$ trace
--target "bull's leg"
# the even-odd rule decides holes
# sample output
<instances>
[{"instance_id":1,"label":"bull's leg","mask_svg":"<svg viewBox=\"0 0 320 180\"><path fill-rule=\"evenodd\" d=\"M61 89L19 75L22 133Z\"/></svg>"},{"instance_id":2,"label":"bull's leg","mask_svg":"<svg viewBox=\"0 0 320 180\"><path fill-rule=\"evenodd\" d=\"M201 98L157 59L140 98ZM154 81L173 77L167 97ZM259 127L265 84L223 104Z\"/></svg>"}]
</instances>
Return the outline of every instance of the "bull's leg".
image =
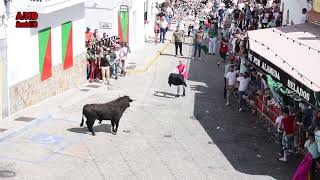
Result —
<instances>
[{"instance_id":1,"label":"bull's leg","mask_svg":"<svg viewBox=\"0 0 320 180\"><path fill-rule=\"evenodd\" d=\"M112 129L112 133L116 132L115 131L114 128L115 124L113 120L111 120Z\"/></svg>"},{"instance_id":2,"label":"bull's leg","mask_svg":"<svg viewBox=\"0 0 320 180\"><path fill-rule=\"evenodd\" d=\"M118 128L119 124L119 121L117 121L115 122L116 126L115 131L114 130L114 135L118 134L117 133Z\"/></svg>"},{"instance_id":3,"label":"bull's leg","mask_svg":"<svg viewBox=\"0 0 320 180\"><path fill-rule=\"evenodd\" d=\"M102 122L102 120L99 120L99 124L103 123Z\"/></svg>"},{"instance_id":4,"label":"bull's leg","mask_svg":"<svg viewBox=\"0 0 320 180\"><path fill-rule=\"evenodd\" d=\"M93 130L94 120L89 119L89 120L86 121L87 126L89 131L91 132L93 136L95 136L95 132Z\"/></svg>"}]
</instances>

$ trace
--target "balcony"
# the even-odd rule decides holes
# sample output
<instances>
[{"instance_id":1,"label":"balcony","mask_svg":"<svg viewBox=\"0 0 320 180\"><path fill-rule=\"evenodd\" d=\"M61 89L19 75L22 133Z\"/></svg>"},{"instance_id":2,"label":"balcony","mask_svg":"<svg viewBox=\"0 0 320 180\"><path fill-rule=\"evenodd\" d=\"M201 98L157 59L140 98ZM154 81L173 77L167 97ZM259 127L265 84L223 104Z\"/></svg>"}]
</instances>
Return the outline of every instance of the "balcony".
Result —
<instances>
[{"instance_id":1,"label":"balcony","mask_svg":"<svg viewBox=\"0 0 320 180\"><path fill-rule=\"evenodd\" d=\"M77 4L83 3L87 0L29 0L28 7L28 11L35 11L39 13L40 14L45 14L60 10L61 9L62 9L73 6Z\"/></svg>"}]
</instances>

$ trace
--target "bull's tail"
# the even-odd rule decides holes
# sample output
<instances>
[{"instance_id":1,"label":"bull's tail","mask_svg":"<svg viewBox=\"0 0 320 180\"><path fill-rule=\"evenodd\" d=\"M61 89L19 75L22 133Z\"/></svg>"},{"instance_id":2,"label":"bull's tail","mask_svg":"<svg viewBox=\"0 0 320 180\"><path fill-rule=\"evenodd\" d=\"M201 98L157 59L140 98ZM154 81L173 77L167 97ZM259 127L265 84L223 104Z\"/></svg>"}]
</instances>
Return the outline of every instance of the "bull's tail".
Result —
<instances>
[{"instance_id":1,"label":"bull's tail","mask_svg":"<svg viewBox=\"0 0 320 180\"><path fill-rule=\"evenodd\" d=\"M82 120L80 126L81 128L83 126L84 122L84 116L82 111Z\"/></svg>"}]
</instances>

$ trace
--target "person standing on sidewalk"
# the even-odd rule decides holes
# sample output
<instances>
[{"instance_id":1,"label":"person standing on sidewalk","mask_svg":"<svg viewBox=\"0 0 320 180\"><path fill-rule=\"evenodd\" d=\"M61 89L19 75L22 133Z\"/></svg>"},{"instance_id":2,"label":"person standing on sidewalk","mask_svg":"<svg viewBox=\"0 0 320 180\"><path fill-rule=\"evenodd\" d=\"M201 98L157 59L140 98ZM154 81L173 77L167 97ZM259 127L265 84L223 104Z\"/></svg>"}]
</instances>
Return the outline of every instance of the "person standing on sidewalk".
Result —
<instances>
[{"instance_id":1,"label":"person standing on sidewalk","mask_svg":"<svg viewBox=\"0 0 320 180\"><path fill-rule=\"evenodd\" d=\"M181 31L179 26L178 25L175 32L174 32L172 37L172 41L175 45L175 55L177 58L178 54L178 49L180 49L180 55L183 56L182 51L182 43L184 42L185 38L183 32Z\"/></svg>"},{"instance_id":2,"label":"person standing on sidewalk","mask_svg":"<svg viewBox=\"0 0 320 180\"><path fill-rule=\"evenodd\" d=\"M180 58L179 63L178 67L177 65L177 70L179 74L183 75L184 80L185 82L188 77L187 72L187 67ZM183 94L182 96L185 96L185 87L184 85L181 85L177 86L177 93L176 97L179 97L180 95L179 96L180 92L180 86L182 86L183 90Z\"/></svg>"},{"instance_id":3,"label":"person standing on sidewalk","mask_svg":"<svg viewBox=\"0 0 320 180\"><path fill-rule=\"evenodd\" d=\"M156 45L158 42L158 38L160 31L160 27L159 22L160 24L159 17L160 16L156 16L154 24L154 31L155 35L154 36L154 41Z\"/></svg>"},{"instance_id":4,"label":"person standing on sidewalk","mask_svg":"<svg viewBox=\"0 0 320 180\"><path fill-rule=\"evenodd\" d=\"M129 50L126 43L125 43L121 45L120 53L119 56L120 54L121 65L121 69L122 69L121 73L123 76L123 78L126 74L126 62L127 56L129 52Z\"/></svg>"},{"instance_id":5,"label":"person standing on sidewalk","mask_svg":"<svg viewBox=\"0 0 320 180\"><path fill-rule=\"evenodd\" d=\"M217 29L216 29L214 24L212 24L210 28L208 33L209 39L209 54L211 54L215 55L216 51L217 37Z\"/></svg>"},{"instance_id":6,"label":"person standing on sidewalk","mask_svg":"<svg viewBox=\"0 0 320 180\"><path fill-rule=\"evenodd\" d=\"M204 35L205 37L204 31L202 27L200 27L199 31L195 34L194 43L194 44L195 49L193 59L195 59L197 52L198 50L198 58L200 61L201 57L201 52L203 44L204 44L205 39Z\"/></svg>"},{"instance_id":7,"label":"person standing on sidewalk","mask_svg":"<svg viewBox=\"0 0 320 180\"><path fill-rule=\"evenodd\" d=\"M100 66L102 78L102 82L103 84L108 83L106 84L110 85L109 76L110 78L110 66L109 59L110 61L110 56L105 53L101 53L100 55L101 57L100 62Z\"/></svg>"},{"instance_id":8,"label":"person standing on sidewalk","mask_svg":"<svg viewBox=\"0 0 320 180\"><path fill-rule=\"evenodd\" d=\"M161 17L160 24L160 42L163 43L164 43L166 33L168 29L168 24L167 20L163 17Z\"/></svg>"}]
</instances>

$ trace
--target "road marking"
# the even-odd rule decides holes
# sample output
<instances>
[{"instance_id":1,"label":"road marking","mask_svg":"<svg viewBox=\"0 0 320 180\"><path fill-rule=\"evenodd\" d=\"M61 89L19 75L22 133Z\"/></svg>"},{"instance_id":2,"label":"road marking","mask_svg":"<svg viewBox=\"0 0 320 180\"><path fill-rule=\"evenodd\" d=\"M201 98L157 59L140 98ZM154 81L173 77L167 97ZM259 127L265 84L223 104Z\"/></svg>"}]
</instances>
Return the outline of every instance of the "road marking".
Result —
<instances>
[{"instance_id":1,"label":"road marking","mask_svg":"<svg viewBox=\"0 0 320 180\"><path fill-rule=\"evenodd\" d=\"M31 140L32 141L36 143L45 144L58 144L60 143L65 139L62 137L49 135L44 133L39 133L41 134L38 134L32 137Z\"/></svg>"},{"instance_id":2,"label":"road marking","mask_svg":"<svg viewBox=\"0 0 320 180\"><path fill-rule=\"evenodd\" d=\"M171 44L172 43L168 43L163 47L156 53L155 57L152 58L145 67L144 69L140 70L128 70L127 73L130 74L142 74L148 71L151 66L160 58L161 53L163 53Z\"/></svg>"}]
</instances>

